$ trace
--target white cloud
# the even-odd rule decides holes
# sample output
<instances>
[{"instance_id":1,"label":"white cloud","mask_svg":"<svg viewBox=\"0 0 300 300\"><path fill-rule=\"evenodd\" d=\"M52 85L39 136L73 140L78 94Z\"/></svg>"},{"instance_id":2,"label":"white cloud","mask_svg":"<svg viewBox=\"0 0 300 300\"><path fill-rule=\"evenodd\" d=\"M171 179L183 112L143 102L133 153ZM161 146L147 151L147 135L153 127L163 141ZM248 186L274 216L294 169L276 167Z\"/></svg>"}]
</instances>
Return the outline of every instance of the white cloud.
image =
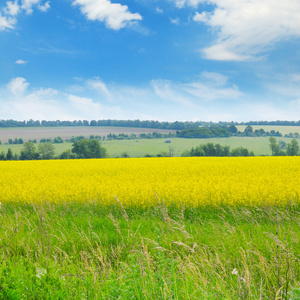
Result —
<instances>
[{"instance_id":1,"label":"white cloud","mask_svg":"<svg viewBox=\"0 0 300 300\"><path fill-rule=\"evenodd\" d=\"M43 5L42 4L38 4L38 6L37 6L40 11L45 12L49 10L50 8L50 2L49 1L47 2Z\"/></svg>"},{"instance_id":2,"label":"white cloud","mask_svg":"<svg viewBox=\"0 0 300 300\"><path fill-rule=\"evenodd\" d=\"M170 22L173 24L178 25L180 24L180 19L178 18L170 18Z\"/></svg>"},{"instance_id":3,"label":"white cloud","mask_svg":"<svg viewBox=\"0 0 300 300\"><path fill-rule=\"evenodd\" d=\"M122 115L122 111L119 106L113 106L103 105L97 102L96 102L91 98L84 97L80 97L75 95L69 95L68 98L72 108L74 108L70 110L76 109L74 113L78 115L78 119L82 119L82 116L90 120L93 119L106 119L112 116L116 118L122 118L121 115Z\"/></svg>"},{"instance_id":4,"label":"white cloud","mask_svg":"<svg viewBox=\"0 0 300 300\"><path fill-rule=\"evenodd\" d=\"M170 81L160 80L152 81L152 85L154 89L156 94L163 99L176 102L181 104L190 106L197 103L215 100L230 100L239 99L243 95L236 86L230 86L227 84L228 78L222 74L211 72L203 72L197 80L191 82L185 83L174 83Z\"/></svg>"},{"instance_id":5,"label":"white cloud","mask_svg":"<svg viewBox=\"0 0 300 300\"><path fill-rule=\"evenodd\" d=\"M40 1L41 0L22 0L22 3L21 8L26 11L27 14L31 14L33 11L33 6L38 5Z\"/></svg>"},{"instance_id":6,"label":"white cloud","mask_svg":"<svg viewBox=\"0 0 300 300\"><path fill-rule=\"evenodd\" d=\"M163 14L164 13L163 9L162 9L158 7L156 7L156 12L160 14Z\"/></svg>"},{"instance_id":7,"label":"white cloud","mask_svg":"<svg viewBox=\"0 0 300 300\"><path fill-rule=\"evenodd\" d=\"M103 93L108 96L110 95L110 93L107 87L107 86L100 78L96 77L95 78L87 80L87 84L89 88L93 89L102 93Z\"/></svg>"},{"instance_id":8,"label":"white cloud","mask_svg":"<svg viewBox=\"0 0 300 300\"><path fill-rule=\"evenodd\" d=\"M20 4L18 0L13 1L7 1L5 6L2 10L4 14L2 15L0 11L0 31L2 31L8 29L13 29L15 24L17 23L17 19L16 18L20 13L25 10L26 14L31 14L33 12L33 8L36 7L40 10L44 12L46 12L50 7L50 3L49 1L45 3L41 0L22 0Z\"/></svg>"},{"instance_id":9,"label":"white cloud","mask_svg":"<svg viewBox=\"0 0 300 300\"><path fill-rule=\"evenodd\" d=\"M274 92L267 97L242 93L235 85L230 83L231 79L223 74L212 72L204 72L189 82L177 82L169 80L154 80L142 86L126 86L112 83L108 84L98 78L77 81L78 89L72 88L61 90L33 86L29 84L25 78L19 77L13 79L4 86L0 87L0 103L3 119L15 119L20 120L29 119L66 120L85 119L89 120L96 119L153 119L173 121L180 120L193 120L216 121L225 120L230 121L234 120L243 121L254 120L295 119L299 117L300 90L297 86L299 82L299 74L292 74L284 79L294 81L290 91L284 90L274 90L273 86L267 87ZM274 85L280 86L279 79ZM110 94L108 95L105 91L105 87Z\"/></svg>"},{"instance_id":10,"label":"white cloud","mask_svg":"<svg viewBox=\"0 0 300 300\"><path fill-rule=\"evenodd\" d=\"M21 59L18 60L14 63L19 64L25 64L28 62Z\"/></svg>"},{"instance_id":11,"label":"white cloud","mask_svg":"<svg viewBox=\"0 0 300 300\"><path fill-rule=\"evenodd\" d=\"M184 93L181 86L174 83L168 80L154 80L150 83L156 95L160 98L166 101L171 102L172 102L186 106L191 106L192 102L190 97Z\"/></svg>"},{"instance_id":12,"label":"white cloud","mask_svg":"<svg viewBox=\"0 0 300 300\"><path fill-rule=\"evenodd\" d=\"M14 28L14 24L16 23L16 19L14 18L9 17L5 16L2 16L1 12L0 11L0 31L7 30L5 29L10 29Z\"/></svg>"},{"instance_id":13,"label":"white cloud","mask_svg":"<svg viewBox=\"0 0 300 300\"><path fill-rule=\"evenodd\" d=\"M16 16L19 13L20 9L19 5L17 0L14 2L10 1L6 2L6 8L4 9L5 13L12 16Z\"/></svg>"},{"instance_id":14,"label":"white cloud","mask_svg":"<svg viewBox=\"0 0 300 300\"><path fill-rule=\"evenodd\" d=\"M11 93L15 95L23 95L25 91L29 85L29 83L25 80L27 79L20 77L19 77L12 79L8 84L8 88Z\"/></svg>"},{"instance_id":15,"label":"white cloud","mask_svg":"<svg viewBox=\"0 0 300 300\"><path fill-rule=\"evenodd\" d=\"M181 8L183 8L185 6L189 6L196 7L201 3L205 2L207 0L175 0L176 7Z\"/></svg>"},{"instance_id":16,"label":"white cloud","mask_svg":"<svg viewBox=\"0 0 300 300\"><path fill-rule=\"evenodd\" d=\"M293 37L300 37L300 1L294 0L238 0L208 0L204 1L214 6L213 10L209 11L195 12L194 20L198 22L202 22L213 29L218 35L217 40L209 47L202 50L204 57L208 59L221 60L233 60L238 61L251 59L267 50L278 42ZM197 7L202 1L177 1L176 4L179 7L186 5Z\"/></svg>"},{"instance_id":17,"label":"white cloud","mask_svg":"<svg viewBox=\"0 0 300 300\"><path fill-rule=\"evenodd\" d=\"M117 3L112 3L108 0L74 0L73 5L79 5L82 13L90 20L95 21L97 20L105 23L107 27L116 30L123 28L129 23L142 20L142 16L138 13L132 13L128 10L128 6Z\"/></svg>"}]
</instances>

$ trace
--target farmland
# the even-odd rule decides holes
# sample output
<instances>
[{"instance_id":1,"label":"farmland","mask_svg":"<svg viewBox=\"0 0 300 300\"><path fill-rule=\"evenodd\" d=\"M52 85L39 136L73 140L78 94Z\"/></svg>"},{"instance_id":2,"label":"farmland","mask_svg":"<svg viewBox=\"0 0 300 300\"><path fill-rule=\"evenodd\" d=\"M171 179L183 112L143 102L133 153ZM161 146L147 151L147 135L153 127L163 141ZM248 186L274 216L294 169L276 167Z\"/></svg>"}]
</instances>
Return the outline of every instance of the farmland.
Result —
<instances>
[{"instance_id":1,"label":"farmland","mask_svg":"<svg viewBox=\"0 0 300 300\"><path fill-rule=\"evenodd\" d=\"M133 133L137 135L143 133L151 133L154 131L162 133L176 132L173 130L154 129L146 128L136 128L114 127L104 127L82 126L78 126L74 127L32 127L28 128L26 127L4 128L0 128L0 139L3 143L7 143L9 138L21 138L25 141L36 139L38 141L42 138L54 138L58 136L62 137L64 139L69 139L73 136L79 136L81 135L87 138L91 135L107 136L109 133L116 134L124 133L129 134Z\"/></svg>"},{"instance_id":2,"label":"farmland","mask_svg":"<svg viewBox=\"0 0 300 300\"><path fill-rule=\"evenodd\" d=\"M285 126L267 125L251 125L251 126L253 129L253 131L261 129L261 128L265 130L266 131L272 131L270 130L278 131L284 135L284 134L295 133L299 133L300 135L300 127L298 126ZM236 126L239 131L244 131L246 127L246 125L238 125Z\"/></svg>"},{"instance_id":3,"label":"farmland","mask_svg":"<svg viewBox=\"0 0 300 300\"><path fill-rule=\"evenodd\" d=\"M43 299L212 299L295 299L299 293L300 269L300 231L299 188L298 179L300 171L299 157L253 157L249 158L159 158L0 162L1 204L1 236L0 296L4 299L28 299L37 297Z\"/></svg>"},{"instance_id":4,"label":"farmland","mask_svg":"<svg viewBox=\"0 0 300 300\"><path fill-rule=\"evenodd\" d=\"M228 145L232 149L242 146L252 151L257 155L271 155L268 137L231 137L229 138L190 139L176 138L171 138L171 144L166 144L164 139L115 140L107 140L101 141L102 145L106 148L110 157L116 157L125 152L131 157L142 157L147 154L155 156L161 152L170 152L170 147L174 156L180 156L183 151L209 142L214 143L218 143L223 146ZM0 146L0 152L7 152L8 148L12 149L13 153L20 154L23 145L10 145L6 144L8 139L21 138L25 141L36 139L38 141L43 138L53 138L60 136L64 139L69 139L73 136L77 136L81 135L88 138L92 135L106 136L110 133L115 134L132 134L151 133L154 131L167 134L170 132L174 133L175 131L170 130L112 127L51 127L13 128L0 128L0 139L3 143ZM291 132L300 132L299 126L253 126L253 130L262 128L268 131L275 130L284 134ZM72 143L65 143L59 144L54 144L56 155L60 155L64 151L72 148ZM288 143L292 140L290 138L281 137L277 139ZM243 131L245 126L238 126L238 129Z\"/></svg>"},{"instance_id":5,"label":"farmland","mask_svg":"<svg viewBox=\"0 0 300 300\"><path fill-rule=\"evenodd\" d=\"M239 158L232 157L156 158L96 159L82 160L0 161L0 211L1 223L0 232L1 258L0 273L0 299L220 299L300 299L300 189L299 185L300 163L299 157L269 157ZM228 138L192 139L170 138L171 143L165 143L165 139L105 140L101 142L112 158L126 152L132 157L171 151L178 157L186 149L208 142L235 147L243 146L259 155L270 154L268 137L232 137ZM39 131L27 135L28 139L62 136L61 128L55 128L46 136ZM15 154L22 149L22 145L11 145L1 144L0 152L11 148ZM72 143L54 144L57 154L72 147ZM90 136L100 131L70 134ZM290 138L277 138L288 143ZM113 132L110 127L106 134Z\"/></svg>"}]
</instances>

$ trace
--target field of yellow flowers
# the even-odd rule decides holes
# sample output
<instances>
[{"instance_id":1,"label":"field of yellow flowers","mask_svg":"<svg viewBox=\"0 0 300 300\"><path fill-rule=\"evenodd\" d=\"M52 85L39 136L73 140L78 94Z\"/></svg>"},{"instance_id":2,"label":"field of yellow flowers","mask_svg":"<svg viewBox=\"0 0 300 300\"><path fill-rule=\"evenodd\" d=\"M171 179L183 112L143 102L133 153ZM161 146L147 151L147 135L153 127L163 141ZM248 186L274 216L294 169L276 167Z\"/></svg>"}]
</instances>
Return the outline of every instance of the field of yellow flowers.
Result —
<instances>
[{"instance_id":1,"label":"field of yellow flowers","mask_svg":"<svg viewBox=\"0 0 300 300\"><path fill-rule=\"evenodd\" d=\"M116 204L116 196L125 207L137 206L141 208L145 208L157 205L158 199L163 199L166 205L181 205L195 207L208 205L213 206L224 205L239 206L282 205L299 202L299 195L300 157L249 157L247 158L152 158L118 159L64 160L40 161L18 161L0 162L0 202L4 204L12 202L17 203L37 203L45 201L53 203L80 202L94 201L106 205Z\"/></svg>"}]
</instances>

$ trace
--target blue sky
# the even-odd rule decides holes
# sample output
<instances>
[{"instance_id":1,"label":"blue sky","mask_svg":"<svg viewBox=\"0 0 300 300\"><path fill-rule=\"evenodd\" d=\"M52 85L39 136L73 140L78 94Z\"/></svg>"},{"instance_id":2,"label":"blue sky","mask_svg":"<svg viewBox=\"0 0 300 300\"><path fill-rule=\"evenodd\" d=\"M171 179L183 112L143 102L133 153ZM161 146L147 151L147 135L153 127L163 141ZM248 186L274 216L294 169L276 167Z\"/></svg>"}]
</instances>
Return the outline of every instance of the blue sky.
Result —
<instances>
[{"instance_id":1,"label":"blue sky","mask_svg":"<svg viewBox=\"0 0 300 300\"><path fill-rule=\"evenodd\" d=\"M0 2L0 119L33 120L118 119L147 119L163 121L238 121L261 120L299 120L300 106L300 1L296 0L99 0L12 0Z\"/></svg>"}]
</instances>

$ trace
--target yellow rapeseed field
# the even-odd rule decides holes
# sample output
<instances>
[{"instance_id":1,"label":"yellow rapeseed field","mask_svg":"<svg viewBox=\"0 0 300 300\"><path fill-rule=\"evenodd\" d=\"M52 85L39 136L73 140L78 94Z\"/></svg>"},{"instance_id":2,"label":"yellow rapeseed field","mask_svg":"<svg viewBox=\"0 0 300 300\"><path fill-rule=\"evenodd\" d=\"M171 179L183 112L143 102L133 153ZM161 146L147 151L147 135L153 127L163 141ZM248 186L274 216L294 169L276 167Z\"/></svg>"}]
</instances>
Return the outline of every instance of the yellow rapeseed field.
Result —
<instances>
[{"instance_id":1,"label":"yellow rapeseed field","mask_svg":"<svg viewBox=\"0 0 300 300\"><path fill-rule=\"evenodd\" d=\"M97 201L105 205L115 204L116 200L114 196L118 197L124 206L138 206L142 208L157 205L155 194L168 205L173 204L191 206L218 205L222 204L237 205L282 205L299 202L300 182L300 157L269 157L227 158L149 158L115 159L67 160L37 161L18 161L0 162L0 202L5 203L37 203L41 201L48 201L53 203Z\"/></svg>"}]
</instances>

